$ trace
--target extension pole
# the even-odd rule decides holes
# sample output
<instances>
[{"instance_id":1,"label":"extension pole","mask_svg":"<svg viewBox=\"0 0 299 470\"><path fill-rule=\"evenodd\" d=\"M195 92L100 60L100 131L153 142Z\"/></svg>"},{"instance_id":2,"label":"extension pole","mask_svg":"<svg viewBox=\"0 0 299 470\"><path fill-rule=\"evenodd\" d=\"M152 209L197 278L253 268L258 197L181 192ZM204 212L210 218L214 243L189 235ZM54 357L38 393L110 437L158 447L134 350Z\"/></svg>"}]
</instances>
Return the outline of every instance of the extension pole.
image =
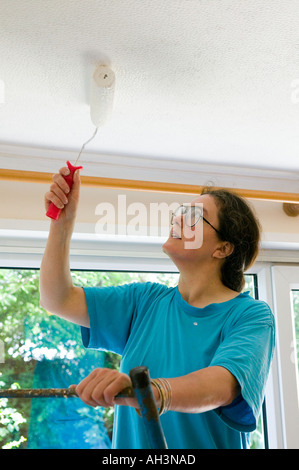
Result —
<instances>
[{"instance_id":1,"label":"extension pole","mask_svg":"<svg viewBox=\"0 0 299 470\"><path fill-rule=\"evenodd\" d=\"M140 366L130 370L129 375L131 379L134 391L134 394L138 401L139 408L149 443L151 449L168 449L167 445L161 424L160 419L152 389L148 368L144 366Z\"/></svg>"},{"instance_id":2,"label":"extension pole","mask_svg":"<svg viewBox=\"0 0 299 470\"><path fill-rule=\"evenodd\" d=\"M70 386L69 388L61 388L37 389L0 389L0 398L51 398L49 397L63 398L78 397L74 387ZM133 397L134 393L131 387L126 387L117 397Z\"/></svg>"}]
</instances>

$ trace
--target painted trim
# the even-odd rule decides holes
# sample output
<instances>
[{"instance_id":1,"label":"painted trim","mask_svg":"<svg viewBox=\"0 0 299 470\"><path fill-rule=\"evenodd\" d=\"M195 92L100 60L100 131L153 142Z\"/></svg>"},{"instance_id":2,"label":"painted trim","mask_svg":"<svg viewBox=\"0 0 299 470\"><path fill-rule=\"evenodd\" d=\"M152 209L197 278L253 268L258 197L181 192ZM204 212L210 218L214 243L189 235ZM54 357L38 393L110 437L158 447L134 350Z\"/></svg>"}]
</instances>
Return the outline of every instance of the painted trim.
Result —
<instances>
[{"instance_id":1,"label":"painted trim","mask_svg":"<svg viewBox=\"0 0 299 470\"><path fill-rule=\"evenodd\" d=\"M86 177L84 184L96 185L101 184L110 187L117 187L158 191L187 192L186 186L189 193L198 193L198 188L208 185L248 191L260 191L278 194L275 199L282 200L286 202L297 202L299 197L299 171L281 169L261 168L237 165L212 163L201 161L159 158L143 155L121 155L90 152L86 149L80 158L80 162L83 167L82 176ZM66 161L75 161L79 150L54 149L0 144L0 169L5 170L27 171L32 173L55 174L60 167L64 166ZM35 182L39 175L32 174L31 177ZM290 193L289 197L281 196ZM249 194L250 198L257 195ZM269 195L262 195L269 199ZM142 182L142 188L138 182Z\"/></svg>"}]
</instances>

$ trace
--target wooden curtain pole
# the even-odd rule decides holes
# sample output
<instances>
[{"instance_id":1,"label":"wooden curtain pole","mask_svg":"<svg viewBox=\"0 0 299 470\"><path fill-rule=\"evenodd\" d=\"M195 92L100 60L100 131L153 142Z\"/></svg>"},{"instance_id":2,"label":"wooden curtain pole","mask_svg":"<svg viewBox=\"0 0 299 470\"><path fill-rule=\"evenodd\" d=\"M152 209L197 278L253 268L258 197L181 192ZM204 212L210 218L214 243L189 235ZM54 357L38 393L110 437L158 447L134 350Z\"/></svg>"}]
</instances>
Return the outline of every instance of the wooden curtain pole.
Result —
<instances>
[{"instance_id":1,"label":"wooden curtain pole","mask_svg":"<svg viewBox=\"0 0 299 470\"><path fill-rule=\"evenodd\" d=\"M299 215L299 204L289 203L283 203L283 209L284 211L288 216L295 217Z\"/></svg>"},{"instance_id":2,"label":"wooden curtain pole","mask_svg":"<svg viewBox=\"0 0 299 470\"><path fill-rule=\"evenodd\" d=\"M114 189L149 191L184 194L192 194L196 195L200 193L204 186L174 183L147 181L111 178L87 176L81 175L81 182L82 186L95 187L102 187ZM238 188L226 188L233 191L239 195L249 199L258 200L264 200L288 203L299 203L299 193L278 192L272 191L254 190ZM49 184L52 178L52 173L15 170L0 169L0 180L34 183L40 183Z\"/></svg>"}]
</instances>

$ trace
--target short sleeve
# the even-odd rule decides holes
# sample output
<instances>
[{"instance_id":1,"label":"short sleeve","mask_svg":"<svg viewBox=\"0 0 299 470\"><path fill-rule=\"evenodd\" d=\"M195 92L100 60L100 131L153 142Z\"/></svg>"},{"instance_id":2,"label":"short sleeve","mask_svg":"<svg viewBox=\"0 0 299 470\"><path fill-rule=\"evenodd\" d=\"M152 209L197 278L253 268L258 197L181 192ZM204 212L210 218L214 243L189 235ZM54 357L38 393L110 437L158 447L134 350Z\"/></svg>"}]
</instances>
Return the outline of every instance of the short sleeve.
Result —
<instances>
[{"instance_id":1,"label":"short sleeve","mask_svg":"<svg viewBox=\"0 0 299 470\"><path fill-rule=\"evenodd\" d=\"M230 405L215 410L222 420L235 429L244 432L252 431L256 428L256 424L262 405L268 376L274 351L275 341L275 328L273 315L267 304L261 301L257 301L241 315L237 322L228 329L209 366L222 366L231 372L238 381L241 389L241 395L234 400Z\"/></svg>"},{"instance_id":2,"label":"short sleeve","mask_svg":"<svg viewBox=\"0 0 299 470\"><path fill-rule=\"evenodd\" d=\"M138 293L138 283L133 283L114 287L90 287L84 288L90 323L90 328L81 327L81 333L83 344L86 348L108 350L121 355L128 337L136 308Z\"/></svg>"}]
</instances>

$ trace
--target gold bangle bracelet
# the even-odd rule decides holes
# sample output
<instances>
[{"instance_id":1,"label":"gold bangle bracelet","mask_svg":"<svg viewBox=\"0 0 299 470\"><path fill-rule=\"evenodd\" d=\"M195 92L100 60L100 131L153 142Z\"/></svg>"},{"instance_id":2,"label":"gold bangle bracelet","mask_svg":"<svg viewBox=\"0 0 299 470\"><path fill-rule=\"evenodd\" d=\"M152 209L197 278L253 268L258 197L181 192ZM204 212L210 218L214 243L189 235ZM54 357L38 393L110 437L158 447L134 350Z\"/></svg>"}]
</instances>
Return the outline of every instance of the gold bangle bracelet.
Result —
<instances>
[{"instance_id":1,"label":"gold bangle bracelet","mask_svg":"<svg viewBox=\"0 0 299 470\"><path fill-rule=\"evenodd\" d=\"M159 414L160 416L163 412L165 404L165 395L161 385L158 380L159 379L153 379L152 378L151 383L158 391L160 400Z\"/></svg>"},{"instance_id":2,"label":"gold bangle bracelet","mask_svg":"<svg viewBox=\"0 0 299 470\"><path fill-rule=\"evenodd\" d=\"M157 379L153 379L152 382L153 384L157 389L159 393L161 404L159 412L160 415L166 412L170 409L172 400L172 390L170 385L167 379L163 378L159 378Z\"/></svg>"},{"instance_id":3,"label":"gold bangle bracelet","mask_svg":"<svg viewBox=\"0 0 299 470\"><path fill-rule=\"evenodd\" d=\"M161 378L159 379L162 384L162 388L164 389L165 393L165 400L164 409L164 413L170 410L172 399L172 390L170 384L167 379L163 378Z\"/></svg>"},{"instance_id":4,"label":"gold bangle bracelet","mask_svg":"<svg viewBox=\"0 0 299 470\"><path fill-rule=\"evenodd\" d=\"M157 379L151 379L150 383L157 389L159 396L160 405L159 410L159 415L161 415L165 413L169 410L171 406L172 396L172 390L170 385L167 379L163 378L159 378ZM136 409L137 415L141 416L140 410Z\"/></svg>"}]
</instances>

